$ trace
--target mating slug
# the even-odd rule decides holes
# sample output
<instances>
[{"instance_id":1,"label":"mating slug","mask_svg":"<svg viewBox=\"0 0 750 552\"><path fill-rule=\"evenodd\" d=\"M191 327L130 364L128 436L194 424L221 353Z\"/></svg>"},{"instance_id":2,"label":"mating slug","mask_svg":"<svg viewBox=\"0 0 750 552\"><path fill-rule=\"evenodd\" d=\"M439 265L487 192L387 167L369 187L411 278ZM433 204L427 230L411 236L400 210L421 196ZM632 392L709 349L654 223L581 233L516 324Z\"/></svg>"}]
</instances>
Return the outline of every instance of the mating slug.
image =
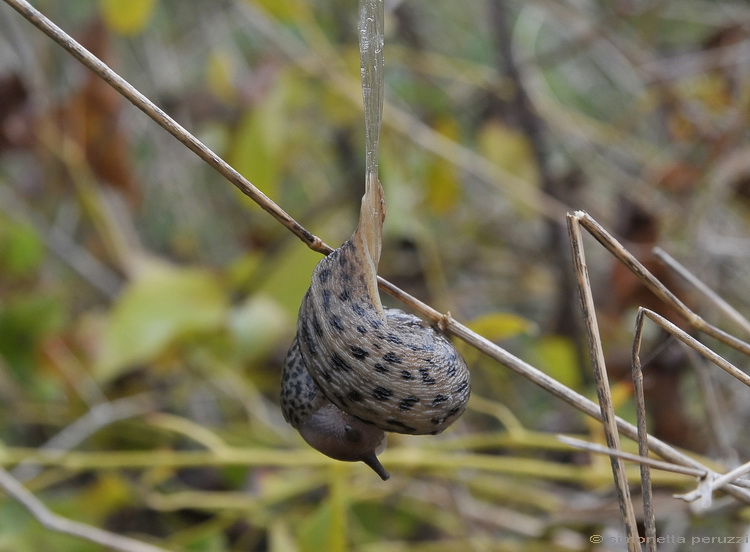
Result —
<instances>
[{"instance_id":1,"label":"mating slug","mask_svg":"<svg viewBox=\"0 0 750 552\"><path fill-rule=\"evenodd\" d=\"M360 45L366 143L366 178L358 225L351 238L325 258L314 269L311 285L303 299L298 318L296 335L283 365L280 403L284 417L311 446L334 459L365 462L384 480L390 476L376 457L386 445L386 432L413 434L437 434L454 422L465 409L470 390L469 373L465 363L451 343L435 329L413 315L382 306L377 287L377 268L380 257L385 206L383 190L378 178L378 142L383 101L383 0L360 0Z\"/></svg>"}]
</instances>

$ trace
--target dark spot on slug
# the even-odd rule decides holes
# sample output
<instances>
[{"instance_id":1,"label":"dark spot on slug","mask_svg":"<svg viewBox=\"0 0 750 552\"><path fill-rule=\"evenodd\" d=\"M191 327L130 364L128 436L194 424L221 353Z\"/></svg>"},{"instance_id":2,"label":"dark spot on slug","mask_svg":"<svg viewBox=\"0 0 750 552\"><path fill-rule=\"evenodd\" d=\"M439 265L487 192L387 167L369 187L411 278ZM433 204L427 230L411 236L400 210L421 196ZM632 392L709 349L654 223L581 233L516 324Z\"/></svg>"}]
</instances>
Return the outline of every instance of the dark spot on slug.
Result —
<instances>
[{"instance_id":1,"label":"dark spot on slug","mask_svg":"<svg viewBox=\"0 0 750 552\"><path fill-rule=\"evenodd\" d=\"M448 412L447 417L450 417L460 413L462 411L462 407L458 406L457 406L453 408Z\"/></svg>"},{"instance_id":2,"label":"dark spot on slug","mask_svg":"<svg viewBox=\"0 0 750 552\"><path fill-rule=\"evenodd\" d=\"M436 381L433 377L430 376L430 373L428 368L419 368L419 372L421 376L422 380L422 382L426 384L427 385L433 385L437 382Z\"/></svg>"},{"instance_id":3,"label":"dark spot on slug","mask_svg":"<svg viewBox=\"0 0 750 552\"><path fill-rule=\"evenodd\" d=\"M325 268L320 271L318 275L318 279L321 284L325 284L329 278L331 273L330 269L326 268Z\"/></svg>"},{"instance_id":4,"label":"dark spot on slug","mask_svg":"<svg viewBox=\"0 0 750 552\"><path fill-rule=\"evenodd\" d=\"M399 402L399 408L402 410L411 410L415 404L419 402L420 398L412 395L403 399Z\"/></svg>"},{"instance_id":5,"label":"dark spot on slug","mask_svg":"<svg viewBox=\"0 0 750 552\"><path fill-rule=\"evenodd\" d=\"M453 362L448 365L447 370L447 374L450 378L451 377L455 376L457 369L458 366L456 362Z\"/></svg>"},{"instance_id":6,"label":"dark spot on slug","mask_svg":"<svg viewBox=\"0 0 750 552\"><path fill-rule=\"evenodd\" d=\"M403 342L397 335L392 333L388 333L385 339L389 342L392 343L399 345L403 344Z\"/></svg>"},{"instance_id":7,"label":"dark spot on slug","mask_svg":"<svg viewBox=\"0 0 750 552\"><path fill-rule=\"evenodd\" d=\"M323 307L325 311L329 311L330 309L331 295L331 291L328 289L324 289L322 290L323 302Z\"/></svg>"},{"instance_id":8,"label":"dark spot on slug","mask_svg":"<svg viewBox=\"0 0 750 552\"><path fill-rule=\"evenodd\" d=\"M364 308L358 303L354 303L352 306L352 309L357 316L365 316L366 312Z\"/></svg>"},{"instance_id":9,"label":"dark spot on slug","mask_svg":"<svg viewBox=\"0 0 750 552\"><path fill-rule=\"evenodd\" d=\"M339 299L342 301L346 301L350 299L350 295L348 289L344 289L339 295Z\"/></svg>"},{"instance_id":10,"label":"dark spot on slug","mask_svg":"<svg viewBox=\"0 0 750 552\"><path fill-rule=\"evenodd\" d=\"M315 333L320 338L323 334L322 329L320 325L320 323L316 315L314 313L312 316L312 323L313 329Z\"/></svg>"},{"instance_id":11,"label":"dark spot on slug","mask_svg":"<svg viewBox=\"0 0 750 552\"><path fill-rule=\"evenodd\" d=\"M342 323L341 318L337 315L333 314L330 319L330 323L337 331L342 332L345 330L344 326Z\"/></svg>"},{"instance_id":12,"label":"dark spot on slug","mask_svg":"<svg viewBox=\"0 0 750 552\"><path fill-rule=\"evenodd\" d=\"M402 363L402 359L394 353L389 351L382 356L383 360L387 362L396 364L400 364Z\"/></svg>"},{"instance_id":13,"label":"dark spot on slug","mask_svg":"<svg viewBox=\"0 0 750 552\"><path fill-rule=\"evenodd\" d=\"M317 355L317 350L314 341L311 336L308 330L307 325L303 324L301 326L301 337L304 345L307 349L311 355Z\"/></svg>"},{"instance_id":14,"label":"dark spot on slug","mask_svg":"<svg viewBox=\"0 0 750 552\"><path fill-rule=\"evenodd\" d=\"M398 427L406 431L413 432L417 429L404 423L399 420L391 418L386 421L389 425Z\"/></svg>"},{"instance_id":15,"label":"dark spot on slug","mask_svg":"<svg viewBox=\"0 0 750 552\"><path fill-rule=\"evenodd\" d=\"M340 406L345 406L347 402L341 393L337 392L334 392L334 397Z\"/></svg>"},{"instance_id":16,"label":"dark spot on slug","mask_svg":"<svg viewBox=\"0 0 750 552\"><path fill-rule=\"evenodd\" d=\"M434 398L432 402L433 407L434 406L441 403L449 401L449 397L441 394L437 394Z\"/></svg>"},{"instance_id":17,"label":"dark spot on slug","mask_svg":"<svg viewBox=\"0 0 750 552\"><path fill-rule=\"evenodd\" d=\"M387 401L394 394L391 390L381 386L377 386L379 387L374 388L372 392L372 396L376 399L382 401Z\"/></svg>"},{"instance_id":18,"label":"dark spot on slug","mask_svg":"<svg viewBox=\"0 0 750 552\"><path fill-rule=\"evenodd\" d=\"M408 370L402 370L401 373L401 377L406 380L409 380L413 378L412 373Z\"/></svg>"},{"instance_id":19,"label":"dark spot on slug","mask_svg":"<svg viewBox=\"0 0 750 552\"><path fill-rule=\"evenodd\" d=\"M351 401L356 402L360 402L364 399L360 392L356 390L353 390L349 392L348 397Z\"/></svg>"},{"instance_id":20,"label":"dark spot on slug","mask_svg":"<svg viewBox=\"0 0 750 552\"><path fill-rule=\"evenodd\" d=\"M390 372L390 370L381 364L380 363L376 363L375 365L374 363L374 367L377 372L385 374Z\"/></svg>"},{"instance_id":21,"label":"dark spot on slug","mask_svg":"<svg viewBox=\"0 0 750 552\"><path fill-rule=\"evenodd\" d=\"M467 379L464 379L458 386L456 389L456 393L460 393L467 389L469 387L469 383Z\"/></svg>"},{"instance_id":22,"label":"dark spot on slug","mask_svg":"<svg viewBox=\"0 0 750 552\"><path fill-rule=\"evenodd\" d=\"M351 366L349 366L336 352L331 356L331 360L334 369L336 369L340 371L344 371L348 372L352 370Z\"/></svg>"},{"instance_id":23,"label":"dark spot on slug","mask_svg":"<svg viewBox=\"0 0 750 552\"><path fill-rule=\"evenodd\" d=\"M359 333L363 335L367 333L367 329L362 325L358 325L356 328Z\"/></svg>"},{"instance_id":24,"label":"dark spot on slug","mask_svg":"<svg viewBox=\"0 0 750 552\"><path fill-rule=\"evenodd\" d=\"M355 346L350 346L351 353L355 358L362 359L370 355L369 354L366 350L365 350L359 347Z\"/></svg>"}]
</instances>

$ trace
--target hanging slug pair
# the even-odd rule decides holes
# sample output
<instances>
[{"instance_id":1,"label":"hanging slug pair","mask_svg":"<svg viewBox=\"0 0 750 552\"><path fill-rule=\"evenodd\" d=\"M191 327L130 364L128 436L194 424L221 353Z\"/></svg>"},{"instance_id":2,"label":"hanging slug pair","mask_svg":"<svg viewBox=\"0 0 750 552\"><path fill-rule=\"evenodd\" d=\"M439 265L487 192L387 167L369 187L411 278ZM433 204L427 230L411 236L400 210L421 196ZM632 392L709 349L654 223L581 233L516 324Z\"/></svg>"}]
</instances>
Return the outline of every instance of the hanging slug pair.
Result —
<instances>
[{"instance_id":1,"label":"hanging slug pair","mask_svg":"<svg viewBox=\"0 0 750 552\"><path fill-rule=\"evenodd\" d=\"M413 315L382 306L377 287L377 268L380 257L385 206L383 190L377 176L378 142L382 109L383 63L382 0L362 0L360 11L360 46L367 149L365 189L357 228L351 238L325 258L314 269L311 285L303 299L298 318L297 332L284 364L282 375L281 406L285 418L312 447L336 460L365 462L384 480L390 476L376 457L386 445L386 432L413 434L438 434L458 418L465 409L470 389L469 374L465 363L451 343L435 329Z\"/></svg>"}]
</instances>

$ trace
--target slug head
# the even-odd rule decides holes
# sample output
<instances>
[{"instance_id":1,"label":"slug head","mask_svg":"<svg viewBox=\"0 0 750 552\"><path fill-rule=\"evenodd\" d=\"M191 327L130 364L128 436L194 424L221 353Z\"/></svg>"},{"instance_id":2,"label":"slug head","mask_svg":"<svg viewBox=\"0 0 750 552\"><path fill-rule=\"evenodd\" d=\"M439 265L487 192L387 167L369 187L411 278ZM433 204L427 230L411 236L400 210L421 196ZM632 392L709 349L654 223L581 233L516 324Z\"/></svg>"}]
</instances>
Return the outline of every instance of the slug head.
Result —
<instances>
[{"instance_id":1,"label":"slug head","mask_svg":"<svg viewBox=\"0 0 750 552\"><path fill-rule=\"evenodd\" d=\"M331 404L327 404L312 414L297 428L301 435L308 444L322 453L334 459L344 461L362 461L374 470L384 481L391 477L378 460L376 456L386 448L386 436L383 431L344 412Z\"/></svg>"}]
</instances>

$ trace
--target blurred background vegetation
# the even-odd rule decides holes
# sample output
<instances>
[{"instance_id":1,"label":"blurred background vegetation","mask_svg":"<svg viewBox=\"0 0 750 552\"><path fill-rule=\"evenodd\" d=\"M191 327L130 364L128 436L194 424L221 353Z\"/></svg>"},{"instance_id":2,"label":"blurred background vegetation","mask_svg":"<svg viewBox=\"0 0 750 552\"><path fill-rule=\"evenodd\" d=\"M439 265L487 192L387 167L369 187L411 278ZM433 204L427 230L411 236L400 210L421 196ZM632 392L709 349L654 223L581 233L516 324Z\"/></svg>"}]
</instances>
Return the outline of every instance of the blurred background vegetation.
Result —
<instances>
[{"instance_id":1,"label":"blurred background vegetation","mask_svg":"<svg viewBox=\"0 0 750 552\"><path fill-rule=\"evenodd\" d=\"M588 550L591 533L610 535L620 527L607 459L572 452L554 439L559 431L601 441L601 429L549 395L464 346L475 389L467 414L438 438L393 435L382 460L393 476L384 484L366 466L332 462L307 447L280 415L277 398L281 363L294 333L296 312L318 256L4 4L0 14L0 452L1 463L57 513L179 551ZM677 290L679 283L650 258L650 248L659 243L738 309L748 313L747 271L750 254L750 150L747 138L750 89L750 4L736 0L510 1L386 0L386 106L381 145L381 173L388 204L381 275L461 321L583 394L594 396L579 324L564 224L566 210L586 209ZM34 4L218 153L311 231L335 247L350 235L356 222L364 165L355 0L80 0L72 2L39 1ZM750 402L738 383L708 369L654 332L648 374L651 430L666 441L727 464L748 457ZM629 354L634 307L662 308L591 240L587 244L618 411L632 419ZM695 483L690 478L655 474L661 531L684 535L742 535L750 512L729 504L696 517L670 495ZM0 551L98 550L97 546L42 530L13 500L0 501Z\"/></svg>"}]
</instances>

